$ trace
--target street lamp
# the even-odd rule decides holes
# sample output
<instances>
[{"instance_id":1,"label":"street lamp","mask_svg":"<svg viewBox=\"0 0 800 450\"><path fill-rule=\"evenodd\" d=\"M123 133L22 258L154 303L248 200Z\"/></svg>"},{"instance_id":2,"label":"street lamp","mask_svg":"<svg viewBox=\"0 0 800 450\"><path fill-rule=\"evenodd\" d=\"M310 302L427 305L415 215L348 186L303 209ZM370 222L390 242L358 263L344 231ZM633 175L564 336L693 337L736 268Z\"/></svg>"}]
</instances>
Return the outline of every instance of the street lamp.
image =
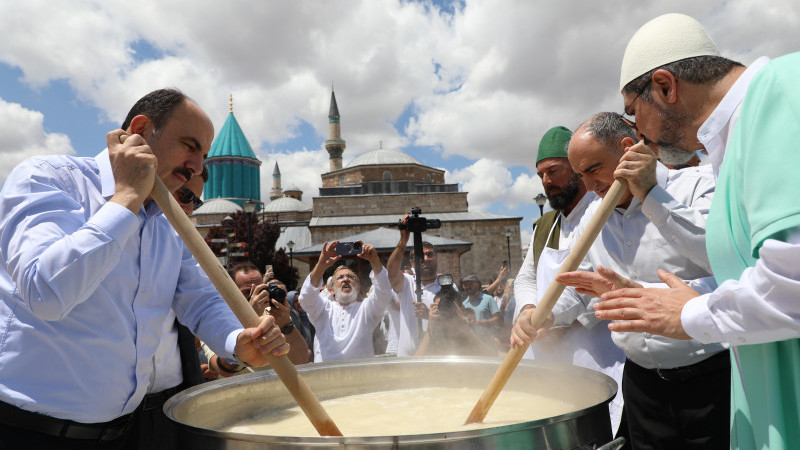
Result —
<instances>
[{"instance_id":1,"label":"street lamp","mask_svg":"<svg viewBox=\"0 0 800 450\"><path fill-rule=\"evenodd\" d=\"M534 200L539 207L540 211L540 216L544 215L543 214L543 208L547 200L545 195L541 193L539 193L534 199Z\"/></svg>"},{"instance_id":2,"label":"street lamp","mask_svg":"<svg viewBox=\"0 0 800 450\"><path fill-rule=\"evenodd\" d=\"M504 234L507 240L508 262L508 271L510 274L511 268L511 257L510 244L511 230L508 228L506 228Z\"/></svg>"},{"instance_id":3,"label":"street lamp","mask_svg":"<svg viewBox=\"0 0 800 450\"><path fill-rule=\"evenodd\" d=\"M290 270L293 270L293 249L295 245L295 243L294 242L290 240L286 244L289 249L290 253Z\"/></svg>"},{"instance_id":4,"label":"street lamp","mask_svg":"<svg viewBox=\"0 0 800 450\"><path fill-rule=\"evenodd\" d=\"M232 217L228 215L223 218L221 222L221 226L225 232L226 238L226 259L225 266L228 270L230 266L230 238L232 237L232 233L234 221Z\"/></svg>"},{"instance_id":5,"label":"street lamp","mask_svg":"<svg viewBox=\"0 0 800 450\"><path fill-rule=\"evenodd\" d=\"M252 200L246 200L242 205L243 210L247 215L248 228L247 247L248 252L252 252L252 218L253 214L259 206L259 202Z\"/></svg>"}]
</instances>

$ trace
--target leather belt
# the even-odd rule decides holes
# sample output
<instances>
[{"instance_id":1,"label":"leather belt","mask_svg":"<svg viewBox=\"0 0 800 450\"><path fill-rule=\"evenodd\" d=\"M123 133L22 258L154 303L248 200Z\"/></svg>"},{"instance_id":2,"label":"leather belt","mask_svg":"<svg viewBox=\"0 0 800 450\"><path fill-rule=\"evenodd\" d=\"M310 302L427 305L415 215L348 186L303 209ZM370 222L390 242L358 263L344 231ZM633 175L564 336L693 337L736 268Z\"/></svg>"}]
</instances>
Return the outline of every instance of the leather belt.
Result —
<instances>
[{"instance_id":1,"label":"leather belt","mask_svg":"<svg viewBox=\"0 0 800 450\"><path fill-rule=\"evenodd\" d=\"M121 437L127 432L132 422L133 414L129 414L108 422L89 424L60 419L24 410L0 401L0 423L13 427L33 432L67 439L94 440L101 442L112 441Z\"/></svg>"},{"instance_id":2,"label":"leather belt","mask_svg":"<svg viewBox=\"0 0 800 450\"><path fill-rule=\"evenodd\" d=\"M157 393L145 395L141 405L142 410L150 410L160 408L165 404L168 399L182 390L181 385L179 385L172 388L167 389Z\"/></svg>"},{"instance_id":3,"label":"leather belt","mask_svg":"<svg viewBox=\"0 0 800 450\"><path fill-rule=\"evenodd\" d=\"M663 380L668 381L677 381L682 382L710 373L722 370L730 370L730 355L728 350L718 353L700 362L686 366L668 369L650 369L644 368L628 360L625 364L632 364L642 370L649 372L654 373Z\"/></svg>"}]
</instances>

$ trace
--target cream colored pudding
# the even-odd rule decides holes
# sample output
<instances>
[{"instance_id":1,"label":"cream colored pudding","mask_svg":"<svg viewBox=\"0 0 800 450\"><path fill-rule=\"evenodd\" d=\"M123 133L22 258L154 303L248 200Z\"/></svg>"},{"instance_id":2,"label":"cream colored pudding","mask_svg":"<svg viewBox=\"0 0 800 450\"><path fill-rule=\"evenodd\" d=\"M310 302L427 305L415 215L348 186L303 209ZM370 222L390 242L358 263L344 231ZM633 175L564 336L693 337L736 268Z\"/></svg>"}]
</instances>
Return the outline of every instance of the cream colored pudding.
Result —
<instances>
[{"instance_id":1,"label":"cream colored pudding","mask_svg":"<svg viewBox=\"0 0 800 450\"><path fill-rule=\"evenodd\" d=\"M426 388L375 392L343 397L322 401L322 405L345 436L374 436L443 433L498 426L531 421L567 413L576 410L576 404L532 394L502 390L483 423L464 426L464 422L482 393L481 389L432 387ZM243 420L222 428L222 431L262 435L287 436L319 436L299 406L283 410L274 411Z\"/></svg>"}]
</instances>

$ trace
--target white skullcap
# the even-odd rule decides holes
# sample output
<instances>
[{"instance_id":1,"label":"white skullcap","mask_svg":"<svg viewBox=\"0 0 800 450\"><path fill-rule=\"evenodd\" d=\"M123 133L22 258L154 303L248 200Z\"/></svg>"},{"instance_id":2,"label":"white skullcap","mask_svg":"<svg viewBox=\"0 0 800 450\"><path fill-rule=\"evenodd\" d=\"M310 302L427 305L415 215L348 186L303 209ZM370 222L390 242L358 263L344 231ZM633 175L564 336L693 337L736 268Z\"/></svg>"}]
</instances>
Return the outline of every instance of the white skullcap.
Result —
<instances>
[{"instance_id":1,"label":"white skullcap","mask_svg":"<svg viewBox=\"0 0 800 450\"><path fill-rule=\"evenodd\" d=\"M693 18L682 14L672 13L660 16L646 23L633 35L626 48L622 61L620 83L620 91L631 81L648 72L661 66L684 59L700 56L720 56L718 48L700 23Z\"/></svg>"}]
</instances>

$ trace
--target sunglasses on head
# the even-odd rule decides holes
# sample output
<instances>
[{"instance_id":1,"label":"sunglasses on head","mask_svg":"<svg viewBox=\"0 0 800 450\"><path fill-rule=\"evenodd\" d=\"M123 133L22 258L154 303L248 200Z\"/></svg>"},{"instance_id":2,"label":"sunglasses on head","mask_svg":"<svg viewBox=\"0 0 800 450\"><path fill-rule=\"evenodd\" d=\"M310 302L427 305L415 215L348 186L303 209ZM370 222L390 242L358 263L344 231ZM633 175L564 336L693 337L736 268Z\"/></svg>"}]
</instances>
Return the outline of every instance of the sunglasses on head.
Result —
<instances>
[{"instance_id":1,"label":"sunglasses on head","mask_svg":"<svg viewBox=\"0 0 800 450\"><path fill-rule=\"evenodd\" d=\"M181 204L187 204L192 203L195 210L201 207L205 203L200 199L189 189L182 185L178 190L178 199Z\"/></svg>"}]
</instances>

